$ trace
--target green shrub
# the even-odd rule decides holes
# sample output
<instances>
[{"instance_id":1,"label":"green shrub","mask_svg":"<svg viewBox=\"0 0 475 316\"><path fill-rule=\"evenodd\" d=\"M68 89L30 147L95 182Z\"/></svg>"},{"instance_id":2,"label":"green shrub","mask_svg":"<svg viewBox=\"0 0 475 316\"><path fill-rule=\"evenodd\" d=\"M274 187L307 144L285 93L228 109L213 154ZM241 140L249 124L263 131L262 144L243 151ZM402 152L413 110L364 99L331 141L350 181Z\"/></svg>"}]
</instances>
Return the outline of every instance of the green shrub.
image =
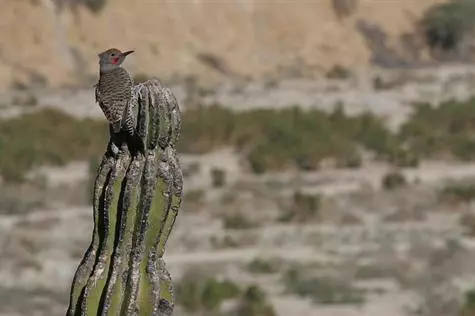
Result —
<instances>
[{"instance_id":1,"label":"green shrub","mask_svg":"<svg viewBox=\"0 0 475 316\"><path fill-rule=\"evenodd\" d=\"M389 190L395 189L403 186L407 184L407 183L406 179L402 173L395 171L391 172L390 172L383 176L382 181L382 186L384 189Z\"/></svg>"},{"instance_id":2,"label":"green shrub","mask_svg":"<svg viewBox=\"0 0 475 316\"><path fill-rule=\"evenodd\" d=\"M80 0L84 6L85 6L91 11L94 13L98 13L103 10L107 3L107 0Z\"/></svg>"},{"instance_id":3,"label":"green shrub","mask_svg":"<svg viewBox=\"0 0 475 316\"><path fill-rule=\"evenodd\" d=\"M454 183L446 185L440 192L440 197L444 200L449 200L457 202L469 202L475 199L475 183L471 183L469 182L465 183Z\"/></svg>"},{"instance_id":4,"label":"green shrub","mask_svg":"<svg viewBox=\"0 0 475 316\"><path fill-rule=\"evenodd\" d=\"M465 295L462 307L459 314L461 316L471 316L475 315L475 289L471 289L465 293Z\"/></svg>"},{"instance_id":5,"label":"green shrub","mask_svg":"<svg viewBox=\"0 0 475 316\"><path fill-rule=\"evenodd\" d=\"M177 303L185 308L188 312L206 312L206 315L216 315L223 301L233 298L238 297L241 292L239 288L235 283L228 280L221 281L211 278L200 277L189 272L179 283L175 285L177 301Z\"/></svg>"},{"instance_id":6,"label":"green shrub","mask_svg":"<svg viewBox=\"0 0 475 316\"><path fill-rule=\"evenodd\" d=\"M212 183L213 187L218 188L224 186L226 183L226 171L218 168L214 168L212 169L211 170L211 175Z\"/></svg>"},{"instance_id":7,"label":"green shrub","mask_svg":"<svg viewBox=\"0 0 475 316\"><path fill-rule=\"evenodd\" d=\"M362 158L361 156L358 152L354 151L356 152L351 152L346 155L347 156L342 157L337 160L337 167L342 168L357 168L361 167L362 163Z\"/></svg>"},{"instance_id":8,"label":"green shrub","mask_svg":"<svg viewBox=\"0 0 475 316\"><path fill-rule=\"evenodd\" d=\"M317 277L305 275L300 272L300 268L293 267L284 273L283 277L283 281L287 292L296 294L302 297L311 298L315 303L324 304L355 304L364 302L364 295L363 291L357 289L345 282L327 277Z\"/></svg>"},{"instance_id":9,"label":"green shrub","mask_svg":"<svg viewBox=\"0 0 475 316\"><path fill-rule=\"evenodd\" d=\"M273 307L267 302L267 298L264 292L256 285L250 285L245 291L240 301L239 306L236 313L236 316L275 316L277 315Z\"/></svg>"},{"instance_id":10,"label":"green shrub","mask_svg":"<svg viewBox=\"0 0 475 316\"><path fill-rule=\"evenodd\" d=\"M237 213L237 214L228 215L224 216L223 220L224 224L224 228L229 229L247 229L255 227L255 226L245 215L241 213Z\"/></svg>"},{"instance_id":11,"label":"green shrub","mask_svg":"<svg viewBox=\"0 0 475 316\"><path fill-rule=\"evenodd\" d=\"M475 215L471 213L468 213L461 216L459 223L463 228L464 226L465 232L467 235L472 237L475 236Z\"/></svg>"},{"instance_id":12,"label":"green shrub","mask_svg":"<svg viewBox=\"0 0 475 316\"><path fill-rule=\"evenodd\" d=\"M326 77L330 79L346 79L350 77L351 73L348 69L340 65L335 65L327 72ZM349 1L353 1L355 0L351 0Z\"/></svg>"},{"instance_id":13,"label":"green shrub","mask_svg":"<svg viewBox=\"0 0 475 316\"><path fill-rule=\"evenodd\" d=\"M360 279L378 279L385 278L393 276L395 271L383 265L367 264L365 265L358 266L358 268L355 274L355 278Z\"/></svg>"},{"instance_id":14,"label":"green shrub","mask_svg":"<svg viewBox=\"0 0 475 316\"><path fill-rule=\"evenodd\" d=\"M339 18L346 17L351 15L356 11L358 3L358 0L332 0L332 3L333 9L336 14Z\"/></svg>"},{"instance_id":15,"label":"green shrub","mask_svg":"<svg viewBox=\"0 0 475 316\"><path fill-rule=\"evenodd\" d=\"M290 221L295 220L303 222L316 218L318 216L321 203L321 196L318 194L307 194L299 192L294 192L292 199L292 203L290 209L279 219L282 221Z\"/></svg>"},{"instance_id":16,"label":"green shrub","mask_svg":"<svg viewBox=\"0 0 475 316\"><path fill-rule=\"evenodd\" d=\"M417 167L419 164L419 158L418 154L413 151L409 149L405 149L401 147L397 147L393 149L395 150L390 150L388 154L387 155L387 160L392 164L395 166L400 167Z\"/></svg>"},{"instance_id":17,"label":"green shrub","mask_svg":"<svg viewBox=\"0 0 475 316\"><path fill-rule=\"evenodd\" d=\"M77 119L54 109L44 109L44 110L11 119L0 119L0 149L2 153L0 157L0 174L5 181L21 181L28 170L43 165L63 165L74 160L86 160L92 157L98 157L104 150L107 143L108 132L106 123L102 121L89 119Z\"/></svg>"},{"instance_id":18,"label":"green shrub","mask_svg":"<svg viewBox=\"0 0 475 316\"><path fill-rule=\"evenodd\" d=\"M247 267L248 269L251 273L262 274L274 273L277 272L278 268L277 264L275 262L258 258L256 258L250 262L249 263Z\"/></svg>"},{"instance_id":19,"label":"green shrub","mask_svg":"<svg viewBox=\"0 0 475 316\"><path fill-rule=\"evenodd\" d=\"M37 97L33 94L26 94L24 95L20 95L13 97L12 102L13 104L26 107L33 107L37 105L38 101Z\"/></svg>"},{"instance_id":20,"label":"green shrub","mask_svg":"<svg viewBox=\"0 0 475 316\"><path fill-rule=\"evenodd\" d=\"M331 114L317 109L305 111L297 107L278 110L272 109L257 109L234 113L230 110L215 105L206 107L200 106L185 111L183 115L183 133L182 140L179 145L179 151L186 153L202 153L228 146L233 146L245 155L252 171L256 173L291 168L297 168L303 170L317 170L321 161L326 158L335 158L339 166L356 167L361 164L361 158L358 153L357 147L363 147L376 151L381 157L391 147L397 146L397 138L389 132L381 121L372 114L366 113L353 117L348 117L341 106L336 108Z\"/></svg>"},{"instance_id":21,"label":"green shrub","mask_svg":"<svg viewBox=\"0 0 475 316\"><path fill-rule=\"evenodd\" d=\"M461 43L465 36L473 31L475 24L473 17L475 14L475 2L472 0L455 0L446 3L438 4L429 8L424 14L421 23L424 29L426 40L428 44L431 48L447 51L456 49Z\"/></svg>"},{"instance_id":22,"label":"green shrub","mask_svg":"<svg viewBox=\"0 0 475 316\"><path fill-rule=\"evenodd\" d=\"M455 157L463 161L469 161L474 160L475 156L475 140L472 135L463 135L459 136L453 137L452 142L450 146L451 151Z\"/></svg>"},{"instance_id":23,"label":"green shrub","mask_svg":"<svg viewBox=\"0 0 475 316\"><path fill-rule=\"evenodd\" d=\"M473 160L475 157L475 140L472 135L475 131L475 99L471 99L463 102L451 101L444 102L437 107L434 107L429 104L414 104L414 111L408 121L402 125L401 130L398 136L400 142L406 145L411 154L422 158L427 157L444 157L451 156L460 160Z\"/></svg>"}]
</instances>

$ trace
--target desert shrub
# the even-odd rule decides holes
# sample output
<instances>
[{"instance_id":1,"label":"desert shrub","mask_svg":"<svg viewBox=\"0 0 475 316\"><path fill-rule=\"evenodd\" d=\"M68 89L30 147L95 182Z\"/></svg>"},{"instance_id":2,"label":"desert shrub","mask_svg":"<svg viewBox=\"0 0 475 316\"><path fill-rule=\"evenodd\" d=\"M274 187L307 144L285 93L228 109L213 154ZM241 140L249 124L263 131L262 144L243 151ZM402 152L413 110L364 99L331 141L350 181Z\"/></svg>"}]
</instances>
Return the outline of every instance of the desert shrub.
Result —
<instances>
[{"instance_id":1,"label":"desert shrub","mask_svg":"<svg viewBox=\"0 0 475 316\"><path fill-rule=\"evenodd\" d=\"M391 149L398 146L397 137L389 132L382 121L370 113L365 113L351 117L347 116L340 105L331 114L317 109L305 110L295 107L276 110L272 109L257 109L240 112L235 112L216 105L207 107L200 106L185 111L183 115L183 135L179 146L180 152L191 153L202 153L228 146L233 146L245 155L252 171L258 173L289 168L296 168L302 170L317 170L321 161L326 158L335 158L339 166L356 167L362 163L357 149L361 147L374 151L383 159Z\"/></svg>"},{"instance_id":2,"label":"desert shrub","mask_svg":"<svg viewBox=\"0 0 475 316\"><path fill-rule=\"evenodd\" d=\"M471 135L460 135L462 136L453 137L452 141L450 145L450 149L453 155L457 158L463 161L469 161L474 160L475 156L475 138Z\"/></svg>"},{"instance_id":3,"label":"desert shrub","mask_svg":"<svg viewBox=\"0 0 475 316\"><path fill-rule=\"evenodd\" d=\"M326 77L330 79L346 79L350 77L351 73L349 69L340 65L335 65L327 72Z\"/></svg>"},{"instance_id":4,"label":"desert shrub","mask_svg":"<svg viewBox=\"0 0 475 316\"><path fill-rule=\"evenodd\" d=\"M400 167L418 167L420 158L418 154L410 149L406 149L401 146L390 149L386 155L388 161L395 166Z\"/></svg>"},{"instance_id":5,"label":"desert shrub","mask_svg":"<svg viewBox=\"0 0 475 316\"><path fill-rule=\"evenodd\" d=\"M440 195L441 200L448 200L458 202L469 202L475 199L475 183L471 182L462 182L460 183L454 183L448 184L441 190Z\"/></svg>"},{"instance_id":6,"label":"desert shrub","mask_svg":"<svg viewBox=\"0 0 475 316\"><path fill-rule=\"evenodd\" d=\"M13 215L18 216L32 211L38 208L44 207L45 201L38 200L34 198L30 197L25 197L15 193L9 192L3 190L0 193L0 215Z\"/></svg>"},{"instance_id":7,"label":"desert shrub","mask_svg":"<svg viewBox=\"0 0 475 316\"><path fill-rule=\"evenodd\" d=\"M280 221L291 221L295 220L303 222L307 221L314 218L318 217L318 212L320 208L321 202L321 196L318 194L307 194L299 192L294 192L292 197L292 201L290 207L287 212L284 213L280 219Z\"/></svg>"},{"instance_id":8,"label":"desert shrub","mask_svg":"<svg viewBox=\"0 0 475 316\"><path fill-rule=\"evenodd\" d=\"M224 216L223 220L224 226L227 229L247 229L252 228L256 225L250 221L244 214L240 213L235 213L237 214L233 214Z\"/></svg>"},{"instance_id":9,"label":"desert shrub","mask_svg":"<svg viewBox=\"0 0 475 316\"><path fill-rule=\"evenodd\" d=\"M361 167L362 163L362 158L360 154L355 150L354 151L348 152L348 154L344 156L337 159L337 162L336 166L340 168L357 168Z\"/></svg>"},{"instance_id":10,"label":"desert shrub","mask_svg":"<svg viewBox=\"0 0 475 316\"><path fill-rule=\"evenodd\" d=\"M250 285L245 291L240 300L236 313L232 314L234 316L275 316L277 315L273 307L269 304L266 296L262 289L261 289L256 285Z\"/></svg>"},{"instance_id":11,"label":"desert shrub","mask_svg":"<svg viewBox=\"0 0 475 316\"><path fill-rule=\"evenodd\" d=\"M36 96L33 94L26 94L22 95L18 95L12 98L12 103L15 105L27 107L33 107L37 105L38 104L38 100Z\"/></svg>"},{"instance_id":12,"label":"desert shrub","mask_svg":"<svg viewBox=\"0 0 475 316\"><path fill-rule=\"evenodd\" d=\"M181 139L179 145L180 151L187 153L196 153L196 154L208 152L214 149L228 145L232 145L231 138L233 133L236 128L235 125L236 121L231 111L216 105L207 107L199 106L188 110L183 113L183 130Z\"/></svg>"},{"instance_id":13,"label":"desert shrub","mask_svg":"<svg viewBox=\"0 0 475 316\"><path fill-rule=\"evenodd\" d=\"M382 265L371 264L368 264L359 266L358 267L355 274L355 278L360 279L378 279L390 277L394 275L394 269L390 269L388 266Z\"/></svg>"},{"instance_id":14,"label":"desert shrub","mask_svg":"<svg viewBox=\"0 0 475 316\"><path fill-rule=\"evenodd\" d=\"M467 213L462 216L461 217L459 222L461 226L465 229L465 232L467 235L472 237L475 236L475 215L471 213Z\"/></svg>"},{"instance_id":15,"label":"desert shrub","mask_svg":"<svg viewBox=\"0 0 475 316\"><path fill-rule=\"evenodd\" d=\"M297 267L292 267L284 273L282 278L285 288L288 293L293 293L306 298L311 298L315 303L324 304L355 304L364 302L364 292L355 288L346 282L328 277L320 277L305 275L300 271L301 269Z\"/></svg>"},{"instance_id":16,"label":"desert shrub","mask_svg":"<svg viewBox=\"0 0 475 316\"><path fill-rule=\"evenodd\" d=\"M21 181L26 172L32 168L43 165L63 165L73 160L81 160L100 155L105 149L108 132L106 123L102 121L89 119L77 119L54 109L46 109L41 111L9 119L0 119L0 148L1 152L0 159L0 174L5 181Z\"/></svg>"},{"instance_id":17,"label":"desert shrub","mask_svg":"<svg viewBox=\"0 0 475 316\"><path fill-rule=\"evenodd\" d=\"M407 184L406 178L405 178L403 174L397 171L392 171L383 176L382 181L382 187L387 190L390 190L395 189L401 187Z\"/></svg>"},{"instance_id":18,"label":"desert shrub","mask_svg":"<svg viewBox=\"0 0 475 316\"><path fill-rule=\"evenodd\" d=\"M471 316L475 315L475 289L470 289L472 290L467 291L464 296L463 304L460 311L460 316Z\"/></svg>"},{"instance_id":19,"label":"desert shrub","mask_svg":"<svg viewBox=\"0 0 475 316\"><path fill-rule=\"evenodd\" d=\"M213 187L218 188L224 186L226 183L226 171L222 169L218 168L212 168L210 172L211 174L212 183Z\"/></svg>"},{"instance_id":20,"label":"desert shrub","mask_svg":"<svg viewBox=\"0 0 475 316\"><path fill-rule=\"evenodd\" d=\"M341 18L342 17L346 17L351 15L356 11L358 3L358 0L332 0L332 3L333 9L336 15Z\"/></svg>"},{"instance_id":21,"label":"desert shrub","mask_svg":"<svg viewBox=\"0 0 475 316\"><path fill-rule=\"evenodd\" d=\"M54 0L53 2L59 10L66 9L64 8L69 8L76 9L78 5L79 6L83 6L92 12L96 14L102 11L105 7L107 3L107 0ZM37 2L36 0L34 1Z\"/></svg>"},{"instance_id":22,"label":"desert shrub","mask_svg":"<svg viewBox=\"0 0 475 316\"><path fill-rule=\"evenodd\" d=\"M460 44L466 35L472 31L475 25L473 17L475 13L475 2L472 0L456 0L445 3L435 5L429 8L424 14L421 23L424 30L427 43L431 48L440 49L447 51L456 49Z\"/></svg>"},{"instance_id":23,"label":"desert shrub","mask_svg":"<svg viewBox=\"0 0 475 316\"><path fill-rule=\"evenodd\" d=\"M414 111L410 119L402 126L398 136L401 143L405 144L411 153L422 158L427 157L448 156L465 161L475 159L475 138L472 136L475 131L475 99L471 99L463 102L453 101L442 102L439 106L435 107L428 104L414 104Z\"/></svg>"},{"instance_id":24,"label":"desert shrub","mask_svg":"<svg viewBox=\"0 0 475 316\"><path fill-rule=\"evenodd\" d=\"M206 313L206 315L217 315L222 302L228 299L238 297L241 292L238 286L233 282L229 280L219 281L213 278L200 277L192 273L188 273L175 285L177 302L180 305L189 312Z\"/></svg>"},{"instance_id":25,"label":"desert shrub","mask_svg":"<svg viewBox=\"0 0 475 316\"><path fill-rule=\"evenodd\" d=\"M368 112L348 117L341 105L329 113L317 109L303 110L297 107L281 109L256 109L237 112L215 105L207 107L200 106L185 111L183 115L183 135L179 147L180 151L186 153L202 153L228 146L232 146L243 154L253 172L258 173L296 168L302 170L317 170L324 159L334 159L338 167L358 167L361 163L360 150L367 150L375 153L377 158L400 167L416 167L422 159L449 156L459 160L475 160L475 98L464 102L450 101L442 103L437 107L422 103L414 105L414 111L398 133L391 132L385 125L383 120Z\"/></svg>"},{"instance_id":26,"label":"desert shrub","mask_svg":"<svg viewBox=\"0 0 475 316\"><path fill-rule=\"evenodd\" d=\"M98 13L103 10L107 3L107 0L79 0L80 4L81 3L91 11L94 13Z\"/></svg>"},{"instance_id":27,"label":"desert shrub","mask_svg":"<svg viewBox=\"0 0 475 316\"><path fill-rule=\"evenodd\" d=\"M259 258L255 258L247 265L247 269L252 273L261 274L275 273L278 269L278 266L276 262Z\"/></svg>"}]
</instances>

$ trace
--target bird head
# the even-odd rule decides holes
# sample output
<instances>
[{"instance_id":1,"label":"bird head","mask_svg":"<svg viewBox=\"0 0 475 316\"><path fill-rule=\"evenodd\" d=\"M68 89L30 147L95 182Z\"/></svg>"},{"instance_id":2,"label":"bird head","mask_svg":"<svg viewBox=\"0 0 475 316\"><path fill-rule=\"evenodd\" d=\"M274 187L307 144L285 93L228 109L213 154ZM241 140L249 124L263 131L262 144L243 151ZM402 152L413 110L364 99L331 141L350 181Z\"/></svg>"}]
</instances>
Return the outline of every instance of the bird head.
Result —
<instances>
[{"instance_id":1,"label":"bird head","mask_svg":"<svg viewBox=\"0 0 475 316\"><path fill-rule=\"evenodd\" d=\"M109 71L118 67L122 64L126 57L128 55L134 52L133 50L122 52L120 50L115 48L111 48L99 54L98 55L99 59L99 63L101 71Z\"/></svg>"}]
</instances>

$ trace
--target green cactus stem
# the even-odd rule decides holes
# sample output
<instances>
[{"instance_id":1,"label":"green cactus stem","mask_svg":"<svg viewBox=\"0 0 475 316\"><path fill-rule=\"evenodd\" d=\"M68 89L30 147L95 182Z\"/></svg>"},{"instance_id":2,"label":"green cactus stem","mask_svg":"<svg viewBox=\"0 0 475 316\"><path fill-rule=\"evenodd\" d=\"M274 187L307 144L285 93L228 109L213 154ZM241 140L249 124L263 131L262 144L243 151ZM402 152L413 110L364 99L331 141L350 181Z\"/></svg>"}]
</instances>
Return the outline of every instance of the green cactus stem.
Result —
<instances>
[{"instance_id":1,"label":"green cactus stem","mask_svg":"<svg viewBox=\"0 0 475 316\"><path fill-rule=\"evenodd\" d=\"M112 137L100 164L94 186L93 208L94 212L94 228L90 245L86 251L73 279L67 316L83 316L112 315L141 316L150 315L165 316L172 315L174 303L171 279L162 259L166 243L171 232L180 207L183 189L183 179L175 148L181 129L181 118L177 101L169 89L162 86L158 80L152 80L134 87L131 115L135 116L137 123L136 133L145 146L145 155L131 154L126 143L121 144L119 154L112 152Z\"/></svg>"}]
</instances>

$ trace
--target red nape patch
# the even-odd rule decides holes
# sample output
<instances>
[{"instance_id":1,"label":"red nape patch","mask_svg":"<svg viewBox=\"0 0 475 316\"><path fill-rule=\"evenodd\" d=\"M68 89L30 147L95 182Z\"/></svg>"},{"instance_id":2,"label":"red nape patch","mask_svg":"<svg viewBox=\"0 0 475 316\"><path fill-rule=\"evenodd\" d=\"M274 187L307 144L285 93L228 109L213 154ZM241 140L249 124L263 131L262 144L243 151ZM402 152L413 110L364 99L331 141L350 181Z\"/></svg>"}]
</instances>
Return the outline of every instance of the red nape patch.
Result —
<instances>
[{"instance_id":1,"label":"red nape patch","mask_svg":"<svg viewBox=\"0 0 475 316\"><path fill-rule=\"evenodd\" d=\"M112 59L112 63L115 64L117 64L120 58L118 57L116 57Z\"/></svg>"}]
</instances>

